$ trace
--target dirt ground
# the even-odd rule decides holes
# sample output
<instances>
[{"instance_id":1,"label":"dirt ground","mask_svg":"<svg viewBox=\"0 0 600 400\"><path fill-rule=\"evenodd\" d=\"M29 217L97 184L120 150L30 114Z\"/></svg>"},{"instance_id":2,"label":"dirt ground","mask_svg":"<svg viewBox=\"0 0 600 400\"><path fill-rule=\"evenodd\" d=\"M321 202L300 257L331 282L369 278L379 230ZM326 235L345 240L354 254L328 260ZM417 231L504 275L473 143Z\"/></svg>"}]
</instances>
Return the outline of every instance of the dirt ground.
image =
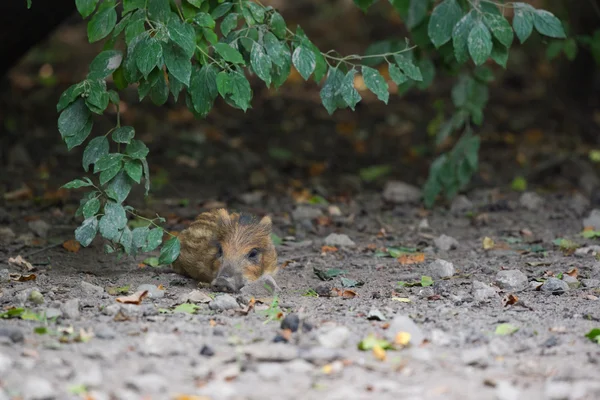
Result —
<instances>
[{"instance_id":1,"label":"dirt ground","mask_svg":"<svg viewBox=\"0 0 600 400\"><path fill-rule=\"evenodd\" d=\"M55 103L63 89L82 78L98 49L85 43L85 25L67 24L14 69L0 91L3 142L0 193L13 195L26 188L15 200L0 199L0 400L69 399L174 399L350 399L579 400L600 398L600 346L584 335L600 326L600 268L598 240L580 235L586 225L600 231L600 218L589 215L599 202L597 168L584 159L591 147L580 139L582 132L598 130L598 123L551 94L553 71L545 60L533 62L517 50L508 71L493 84L482 133L481 170L463 196L427 212L415 198L415 189L396 184L398 180L420 187L434 152L426 128L436 114L434 100L449 94L448 76L426 91L391 97L388 107L367 94L355 113L340 111L330 118L319 104L318 87L291 79L277 94L254 82L253 109L246 114L219 103L206 120L194 121L182 106L170 102L162 108L137 103L135 90L123 92L123 123L132 125L150 148L153 194L145 199L137 187L128 202L147 216L158 213L166 218L165 229L180 231L200 212L216 205L272 217L281 271L274 277L280 289L274 296L258 285L234 295L218 294L168 270L143 264L149 254L120 259L104 252L104 242L98 238L89 247L70 252L63 246L81 221L73 216L81 194L57 190L66 181L81 176L81 148L68 153L56 129ZM327 19L347 13L357 22L364 17L353 8L326 8L320 18L304 25L323 47L341 45L341 52L362 51L370 36L385 37L398 24L347 24L354 32L323 32ZM375 165L389 165L389 173L372 181L361 179L361 169ZM97 118L93 134L102 134L114 124L114 113ZM510 182L517 175L526 176L530 189L524 194L511 191ZM116 299L148 290L140 304L124 304ZM33 270L7 261L19 255L32 264Z\"/></svg>"}]
</instances>

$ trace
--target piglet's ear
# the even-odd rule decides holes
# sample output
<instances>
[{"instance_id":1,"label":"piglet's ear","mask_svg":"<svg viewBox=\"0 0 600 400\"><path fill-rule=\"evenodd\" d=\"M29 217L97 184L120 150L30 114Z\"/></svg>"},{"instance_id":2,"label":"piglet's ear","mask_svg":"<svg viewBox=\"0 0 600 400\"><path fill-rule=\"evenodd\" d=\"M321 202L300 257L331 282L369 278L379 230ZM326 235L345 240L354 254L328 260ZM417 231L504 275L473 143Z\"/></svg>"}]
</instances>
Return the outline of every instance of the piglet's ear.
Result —
<instances>
[{"instance_id":1,"label":"piglet's ear","mask_svg":"<svg viewBox=\"0 0 600 400\"><path fill-rule=\"evenodd\" d=\"M272 221L270 217L268 216L264 216L260 221L260 225L261 225L270 229L271 229L272 225Z\"/></svg>"}]
</instances>

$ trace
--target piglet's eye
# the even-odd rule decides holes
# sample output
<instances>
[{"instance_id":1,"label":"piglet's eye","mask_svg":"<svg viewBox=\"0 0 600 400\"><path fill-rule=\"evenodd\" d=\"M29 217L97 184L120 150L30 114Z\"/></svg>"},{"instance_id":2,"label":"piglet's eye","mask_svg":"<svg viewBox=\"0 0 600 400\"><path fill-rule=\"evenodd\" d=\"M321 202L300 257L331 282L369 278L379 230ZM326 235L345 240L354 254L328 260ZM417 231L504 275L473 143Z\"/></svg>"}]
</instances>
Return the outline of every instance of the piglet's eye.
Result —
<instances>
[{"instance_id":1,"label":"piglet's eye","mask_svg":"<svg viewBox=\"0 0 600 400\"><path fill-rule=\"evenodd\" d=\"M217 251L216 257L217 255L217 257L221 257L223 255L223 251L221 245L219 244L216 245Z\"/></svg>"},{"instance_id":2,"label":"piglet's eye","mask_svg":"<svg viewBox=\"0 0 600 400\"><path fill-rule=\"evenodd\" d=\"M251 259L257 257L259 253L259 250L255 248L248 253L247 257Z\"/></svg>"}]
</instances>

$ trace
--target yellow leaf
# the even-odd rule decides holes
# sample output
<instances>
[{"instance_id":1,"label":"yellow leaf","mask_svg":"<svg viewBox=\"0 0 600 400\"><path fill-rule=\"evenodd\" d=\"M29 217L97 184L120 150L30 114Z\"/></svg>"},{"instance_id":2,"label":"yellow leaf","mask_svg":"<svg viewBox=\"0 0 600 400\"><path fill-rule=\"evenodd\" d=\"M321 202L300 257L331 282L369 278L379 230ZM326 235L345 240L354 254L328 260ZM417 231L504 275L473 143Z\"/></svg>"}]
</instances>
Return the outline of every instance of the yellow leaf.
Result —
<instances>
[{"instance_id":1,"label":"yellow leaf","mask_svg":"<svg viewBox=\"0 0 600 400\"><path fill-rule=\"evenodd\" d=\"M373 348L373 354L375 358L381 361L384 361L386 358L386 353L384 349L378 345L375 345Z\"/></svg>"},{"instance_id":2,"label":"yellow leaf","mask_svg":"<svg viewBox=\"0 0 600 400\"><path fill-rule=\"evenodd\" d=\"M489 237L485 237L483 240L483 248L484 250L488 250L493 249L495 245L494 241L490 238Z\"/></svg>"},{"instance_id":3,"label":"yellow leaf","mask_svg":"<svg viewBox=\"0 0 600 400\"><path fill-rule=\"evenodd\" d=\"M395 344L399 345L404 346L408 345L411 339L411 335L410 333L401 331L396 334L394 341Z\"/></svg>"},{"instance_id":4,"label":"yellow leaf","mask_svg":"<svg viewBox=\"0 0 600 400\"><path fill-rule=\"evenodd\" d=\"M396 297L392 297L392 300L395 301L406 303L410 303L411 302L410 298Z\"/></svg>"}]
</instances>

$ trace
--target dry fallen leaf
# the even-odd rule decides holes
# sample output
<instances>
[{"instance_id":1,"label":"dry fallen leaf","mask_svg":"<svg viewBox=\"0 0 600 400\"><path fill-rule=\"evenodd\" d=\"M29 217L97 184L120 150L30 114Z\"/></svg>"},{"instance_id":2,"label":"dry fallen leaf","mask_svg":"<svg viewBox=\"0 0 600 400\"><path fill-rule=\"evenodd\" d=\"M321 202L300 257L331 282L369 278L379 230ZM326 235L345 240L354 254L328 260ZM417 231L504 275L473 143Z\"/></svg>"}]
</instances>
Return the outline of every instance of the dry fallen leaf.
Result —
<instances>
[{"instance_id":1,"label":"dry fallen leaf","mask_svg":"<svg viewBox=\"0 0 600 400\"><path fill-rule=\"evenodd\" d=\"M11 192L8 192L4 194L4 199L8 201L21 200L31 199L33 197L33 193L31 189L27 186L23 186L22 188L15 190Z\"/></svg>"},{"instance_id":2,"label":"dry fallen leaf","mask_svg":"<svg viewBox=\"0 0 600 400\"><path fill-rule=\"evenodd\" d=\"M14 273L10 273L9 276L11 280L18 282L23 282L27 281L36 280L37 276L34 274L24 274Z\"/></svg>"},{"instance_id":3,"label":"dry fallen leaf","mask_svg":"<svg viewBox=\"0 0 600 400\"><path fill-rule=\"evenodd\" d=\"M20 255L16 256L18 257L12 258L12 257L8 259L9 264L12 264L21 267L25 268L28 271L32 271L36 269L34 268L32 264L27 261Z\"/></svg>"},{"instance_id":4,"label":"dry fallen leaf","mask_svg":"<svg viewBox=\"0 0 600 400\"><path fill-rule=\"evenodd\" d=\"M393 342L397 345L403 346L407 346L410 342L411 338L411 334L410 333L401 331L397 333Z\"/></svg>"},{"instance_id":5,"label":"dry fallen leaf","mask_svg":"<svg viewBox=\"0 0 600 400\"><path fill-rule=\"evenodd\" d=\"M210 319L209 321L209 325L212 327L214 327L218 324L217 323L214 319Z\"/></svg>"},{"instance_id":6,"label":"dry fallen leaf","mask_svg":"<svg viewBox=\"0 0 600 400\"><path fill-rule=\"evenodd\" d=\"M577 278L578 276L578 269L576 268L572 268L572 269L566 272L566 274L574 278Z\"/></svg>"},{"instance_id":7,"label":"dry fallen leaf","mask_svg":"<svg viewBox=\"0 0 600 400\"><path fill-rule=\"evenodd\" d=\"M148 295L148 290L143 290L145 291L139 291L131 295L119 297L115 300L118 302L126 304L134 304L138 305L141 304L142 300Z\"/></svg>"},{"instance_id":8,"label":"dry fallen leaf","mask_svg":"<svg viewBox=\"0 0 600 400\"><path fill-rule=\"evenodd\" d=\"M410 298L400 297L392 297L392 300L395 301L406 303L410 303L411 302Z\"/></svg>"},{"instance_id":9,"label":"dry fallen leaf","mask_svg":"<svg viewBox=\"0 0 600 400\"><path fill-rule=\"evenodd\" d=\"M70 252L76 253L80 250L81 246L79 242L76 240L75 240L71 239L73 240L68 240L62 243L64 244L62 245L64 249Z\"/></svg>"},{"instance_id":10,"label":"dry fallen leaf","mask_svg":"<svg viewBox=\"0 0 600 400\"><path fill-rule=\"evenodd\" d=\"M373 348L373 354L375 358L381 361L385 361L386 357L386 352L381 346L377 345L376 344Z\"/></svg>"},{"instance_id":11,"label":"dry fallen leaf","mask_svg":"<svg viewBox=\"0 0 600 400\"><path fill-rule=\"evenodd\" d=\"M421 263L425 261L425 254L423 253L415 253L413 254L404 254L400 256L397 258L398 262L402 265L408 265Z\"/></svg>"},{"instance_id":12,"label":"dry fallen leaf","mask_svg":"<svg viewBox=\"0 0 600 400\"><path fill-rule=\"evenodd\" d=\"M517 298L519 297L513 294L507 294L503 299L503 304L504 306L513 305L517 303L519 299Z\"/></svg>"},{"instance_id":13,"label":"dry fallen leaf","mask_svg":"<svg viewBox=\"0 0 600 400\"><path fill-rule=\"evenodd\" d=\"M256 301L254 297L252 297L248 303L247 306L238 310L236 310L236 314L243 316L247 316L253 309L254 311Z\"/></svg>"},{"instance_id":14,"label":"dry fallen leaf","mask_svg":"<svg viewBox=\"0 0 600 400\"><path fill-rule=\"evenodd\" d=\"M494 241L490 238L489 237L485 237L483 240L483 248L484 250L488 250L493 249L495 245Z\"/></svg>"},{"instance_id":15,"label":"dry fallen leaf","mask_svg":"<svg viewBox=\"0 0 600 400\"><path fill-rule=\"evenodd\" d=\"M333 246L322 246L321 251L322 254L325 254L331 252L337 252L338 250L338 248Z\"/></svg>"}]
</instances>

